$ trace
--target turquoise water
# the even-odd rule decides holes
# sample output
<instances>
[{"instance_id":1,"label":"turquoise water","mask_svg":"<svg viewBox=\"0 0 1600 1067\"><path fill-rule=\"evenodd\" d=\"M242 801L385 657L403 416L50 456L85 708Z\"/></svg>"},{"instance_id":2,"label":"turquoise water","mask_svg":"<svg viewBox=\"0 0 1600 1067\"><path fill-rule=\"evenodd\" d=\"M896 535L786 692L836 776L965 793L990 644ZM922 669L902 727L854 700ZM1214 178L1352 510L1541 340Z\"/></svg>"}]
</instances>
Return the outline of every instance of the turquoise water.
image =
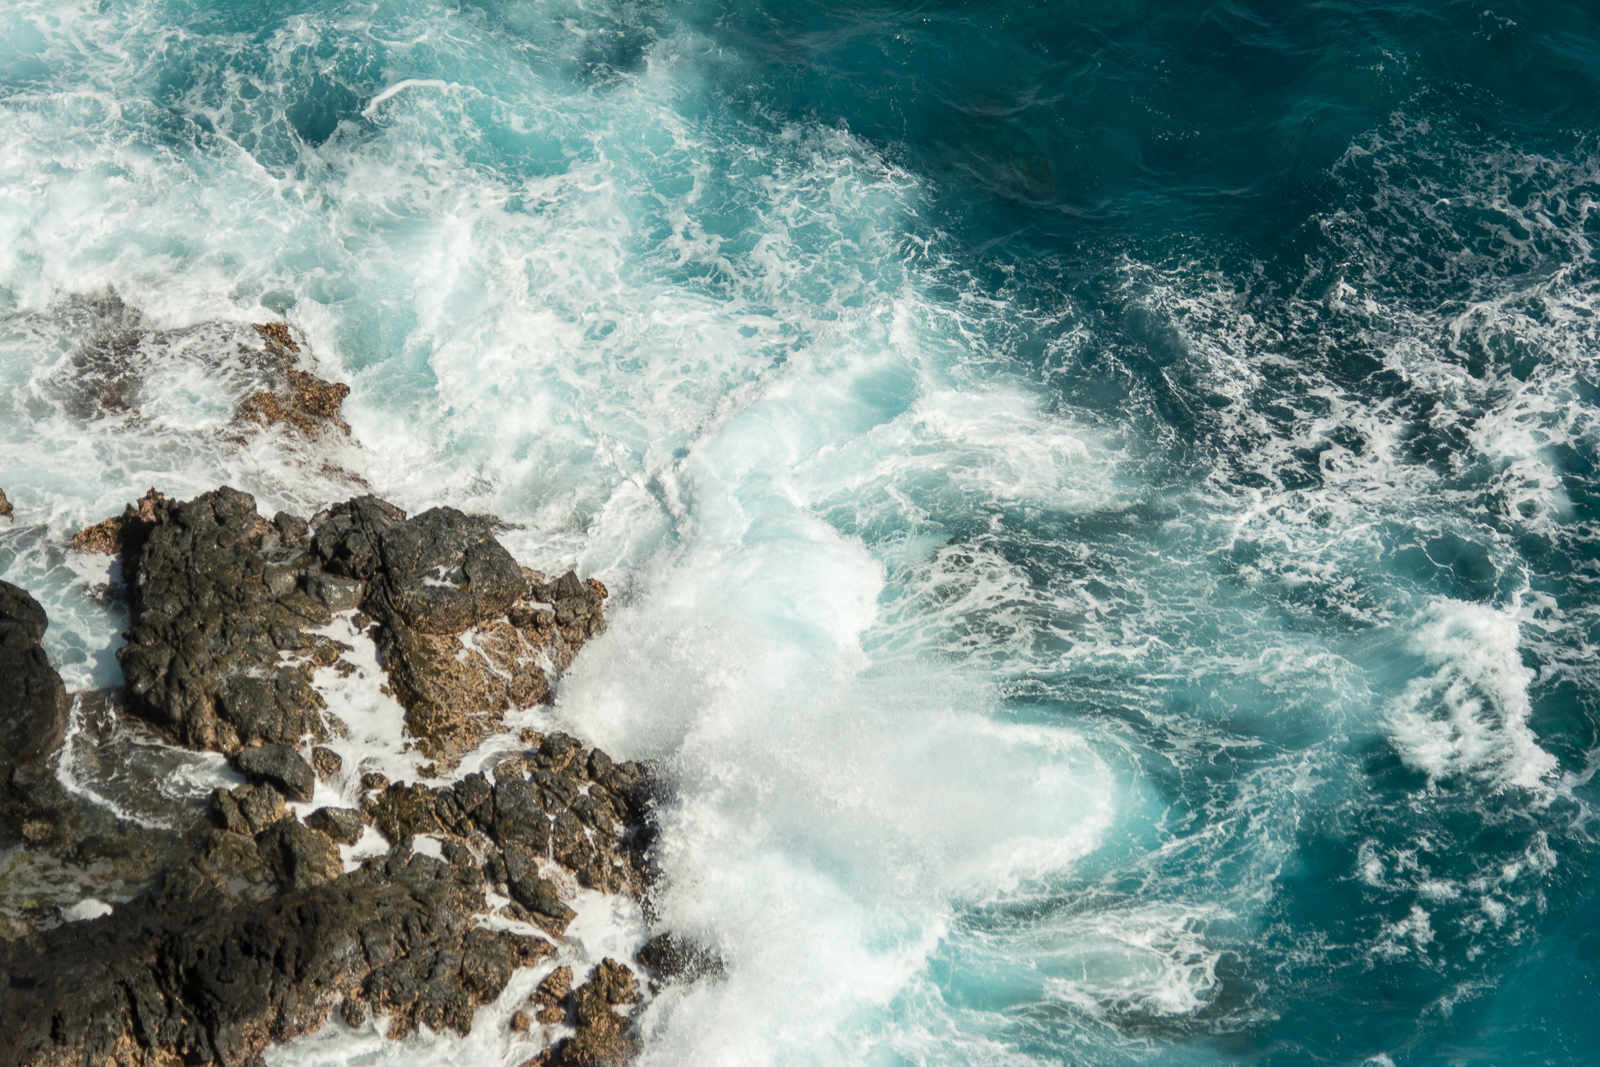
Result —
<instances>
[{"instance_id":1,"label":"turquoise water","mask_svg":"<svg viewBox=\"0 0 1600 1067\"><path fill-rule=\"evenodd\" d=\"M3 3L0 12L0 478L18 521L0 532L0 577L32 588L52 611L51 653L73 687L114 684L118 621L97 598L95 565L63 552L65 536L154 485L181 496L226 482L304 512L359 491L340 467L410 509L446 503L505 516L519 558L599 575L617 592L613 627L563 681L555 717L618 756L663 758L679 788L662 814L663 920L718 944L728 977L654 1000L643 1017L647 1064L1496 1064L1600 1062L1594 770L1599 762L1596 563L1600 12L1581 4L729 3ZM286 437L237 443L225 425L244 387L206 338L279 313L306 339L324 375L348 383L355 445L311 453ZM112 329L139 337L135 413L99 413L82 402L73 356ZM386 1063L482 1063L496 1052L426 1040L384 1053ZM279 1064L374 1062L354 1036L274 1052Z\"/></svg>"}]
</instances>

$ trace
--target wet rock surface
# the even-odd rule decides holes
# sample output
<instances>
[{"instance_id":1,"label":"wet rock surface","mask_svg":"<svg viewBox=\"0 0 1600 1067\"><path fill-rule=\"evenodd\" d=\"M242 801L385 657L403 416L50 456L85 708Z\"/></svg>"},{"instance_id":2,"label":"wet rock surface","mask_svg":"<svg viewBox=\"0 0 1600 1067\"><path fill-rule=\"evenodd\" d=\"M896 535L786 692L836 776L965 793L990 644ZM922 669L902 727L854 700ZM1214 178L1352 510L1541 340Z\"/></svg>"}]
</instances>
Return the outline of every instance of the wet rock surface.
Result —
<instances>
[{"instance_id":1,"label":"wet rock surface","mask_svg":"<svg viewBox=\"0 0 1600 1067\"><path fill-rule=\"evenodd\" d=\"M324 702L311 686L312 656L330 643L307 632L332 621L325 606L296 590L276 594L269 582L269 568L292 568L303 555L297 546L284 546L278 529L256 514L254 498L225 486L187 502L153 501L152 519L142 544L132 551L128 600L133 620L126 645L117 652L134 710L188 746L232 752L254 741L295 744L302 738L328 736L320 712Z\"/></svg>"},{"instance_id":2,"label":"wet rock surface","mask_svg":"<svg viewBox=\"0 0 1600 1067\"><path fill-rule=\"evenodd\" d=\"M369 1008L390 1015L389 1037L401 1038L419 1026L468 1033L474 1009L498 996L515 969L550 955L553 946L537 937L477 928L472 916L481 906L483 879L477 868L413 854L403 845L335 879L255 901L235 896L211 855L199 857L170 877L162 893L116 908L111 915L0 944L0 968L10 979L0 993L0 1062L8 1064L91 1064L257 1063L266 1044L319 1028L340 999L347 1018Z\"/></svg>"},{"instance_id":3,"label":"wet rock surface","mask_svg":"<svg viewBox=\"0 0 1600 1067\"><path fill-rule=\"evenodd\" d=\"M377 498L357 498L307 521L283 512L265 520L250 496L225 487L183 503L152 491L120 515L79 534L75 547L120 555L131 614L128 644L117 653L129 686L124 697L97 705L102 720L120 703L182 746L223 752L249 783L200 794L165 816L174 828L151 832L65 797L52 771L67 721L67 696L39 646L45 613L22 591L0 583L0 678L28 678L27 686L0 687L0 750L8 815L24 797L43 818L0 820L0 837L11 827L45 827L17 854L47 860L70 851L123 850L127 889L102 918L1 927L0 1066L256 1064L265 1045L317 1029L335 1009L352 1025L383 1015L391 1040L420 1028L468 1033L475 1009L500 995L516 970L552 956L572 919L575 886L645 898L651 881L653 769L620 762L564 733L522 733L525 746L446 786L389 779L318 744L343 727L325 716L313 673L352 649L318 633L338 610L362 610L416 749L447 767L501 723L504 712L548 699L550 679L603 625L604 585L569 573L553 580L519 566L494 538L495 521L440 507L411 518ZM618 1064L636 1051L625 1011L640 998L633 972L609 959L575 989L570 966L546 976L535 999L538 1024L571 1024L574 1034L544 1054L546 1064ZM320 777L360 807L324 806L301 820L284 801L309 801ZM391 842L387 854L374 856L369 824ZM81 820L95 832L57 841Z\"/></svg>"},{"instance_id":4,"label":"wet rock surface","mask_svg":"<svg viewBox=\"0 0 1600 1067\"><path fill-rule=\"evenodd\" d=\"M316 776L311 765L292 748L286 745L268 744L243 748L233 758L233 765L250 780L268 783L289 799L299 801L310 801L315 786Z\"/></svg>"},{"instance_id":5,"label":"wet rock surface","mask_svg":"<svg viewBox=\"0 0 1600 1067\"><path fill-rule=\"evenodd\" d=\"M308 521L281 511L267 522L249 495L224 487L186 502L170 501L154 489L119 515L79 532L72 543L79 550L121 555L133 621L128 644L117 653L136 710L185 745L230 753L260 742L288 746L328 737L322 702L311 681L316 667L337 663L345 647L316 632L331 623L334 612L358 608L377 625L375 637L392 692L407 711L406 731L422 754L447 769L498 726L503 713L549 701L551 671L564 669L584 642L604 631L605 586L570 572L553 581L518 564L493 536L497 521L444 507L412 517L377 497L356 497Z\"/></svg>"},{"instance_id":6,"label":"wet rock surface","mask_svg":"<svg viewBox=\"0 0 1600 1067\"><path fill-rule=\"evenodd\" d=\"M43 841L64 832L70 804L54 773L53 758L64 740L68 709L66 691L40 643L49 624L42 606L22 588L0 581L0 847L22 840Z\"/></svg>"},{"instance_id":7,"label":"wet rock surface","mask_svg":"<svg viewBox=\"0 0 1600 1067\"><path fill-rule=\"evenodd\" d=\"M14 521L14 507L11 501L7 497L3 489L0 489L0 518L5 518Z\"/></svg>"}]
</instances>

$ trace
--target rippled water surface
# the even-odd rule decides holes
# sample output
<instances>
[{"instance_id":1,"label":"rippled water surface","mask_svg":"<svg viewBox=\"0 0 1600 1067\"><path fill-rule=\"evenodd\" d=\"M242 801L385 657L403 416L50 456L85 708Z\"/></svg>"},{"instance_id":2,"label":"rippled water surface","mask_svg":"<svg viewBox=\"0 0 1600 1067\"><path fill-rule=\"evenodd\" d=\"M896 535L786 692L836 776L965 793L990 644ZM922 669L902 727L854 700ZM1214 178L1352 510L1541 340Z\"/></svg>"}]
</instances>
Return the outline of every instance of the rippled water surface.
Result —
<instances>
[{"instance_id":1,"label":"rippled water surface","mask_svg":"<svg viewBox=\"0 0 1600 1067\"><path fill-rule=\"evenodd\" d=\"M74 690L115 684L122 617L104 600L105 562L66 553L68 535L155 486L180 497L228 483L300 513L370 488L409 509L445 503L504 516L519 559L601 576L614 591L613 625L563 680L553 719L620 758L661 757L679 786L662 816L663 920L719 946L728 975L654 999L642 1019L646 1064L1532 1064L1600 1061L1600 854L1593 843L1600 613L1600 318L1600 13L1586 3L745 2L0 2L0 483L17 508L0 533L0 577L29 587L51 611L50 653ZM239 441L228 420L251 383L216 339L281 315L328 377L348 383L353 444L312 450L286 436ZM270 1054L272 1064L520 1064L501 1027L390 1046L337 1025Z\"/></svg>"}]
</instances>

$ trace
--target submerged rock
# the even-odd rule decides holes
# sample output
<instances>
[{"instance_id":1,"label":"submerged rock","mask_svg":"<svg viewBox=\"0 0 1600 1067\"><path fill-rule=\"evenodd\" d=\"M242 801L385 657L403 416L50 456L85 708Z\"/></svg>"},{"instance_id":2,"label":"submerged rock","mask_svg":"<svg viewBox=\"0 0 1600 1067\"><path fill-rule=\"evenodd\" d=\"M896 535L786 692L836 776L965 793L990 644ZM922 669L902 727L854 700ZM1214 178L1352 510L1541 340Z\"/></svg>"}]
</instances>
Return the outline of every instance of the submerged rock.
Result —
<instances>
[{"instance_id":1,"label":"submerged rock","mask_svg":"<svg viewBox=\"0 0 1600 1067\"><path fill-rule=\"evenodd\" d=\"M22 840L38 842L53 838L67 829L63 824L70 804L54 773L53 759L64 739L68 713L66 692L59 675L52 667L41 643L49 622L41 605L22 588L0 581L0 788L0 847Z\"/></svg>"}]
</instances>

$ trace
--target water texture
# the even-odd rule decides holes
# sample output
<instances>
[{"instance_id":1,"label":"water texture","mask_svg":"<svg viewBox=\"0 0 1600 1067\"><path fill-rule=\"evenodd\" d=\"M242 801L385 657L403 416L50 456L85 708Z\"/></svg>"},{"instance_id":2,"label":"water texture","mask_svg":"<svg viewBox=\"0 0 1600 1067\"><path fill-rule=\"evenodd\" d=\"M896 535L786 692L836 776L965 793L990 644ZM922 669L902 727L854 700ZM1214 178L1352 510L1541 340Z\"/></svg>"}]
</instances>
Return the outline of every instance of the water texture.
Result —
<instances>
[{"instance_id":1,"label":"water texture","mask_svg":"<svg viewBox=\"0 0 1600 1067\"><path fill-rule=\"evenodd\" d=\"M601 576L616 592L613 626L564 679L551 719L621 758L662 758L678 788L662 815L663 921L717 945L729 973L655 998L643 1016L644 1064L1515 1064L1600 1062L1600 856L1592 832L1600 690L1600 318L1600 12L1586 3L824 3L814 0L258 3L4 0L0 7L0 482L18 513L0 532L0 573L47 603L51 655L74 689L114 685L121 618L104 602L105 562L65 552L69 533L154 486L183 497L226 482L302 514L368 486L409 509L445 503L504 516L518 558ZM323 375L347 383L355 444L312 451L285 435L240 442L226 424L250 383L207 339L281 314L306 341ZM271 1053L272 1065L521 1063L490 1006L473 1036L389 1043L339 1025Z\"/></svg>"}]
</instances>

